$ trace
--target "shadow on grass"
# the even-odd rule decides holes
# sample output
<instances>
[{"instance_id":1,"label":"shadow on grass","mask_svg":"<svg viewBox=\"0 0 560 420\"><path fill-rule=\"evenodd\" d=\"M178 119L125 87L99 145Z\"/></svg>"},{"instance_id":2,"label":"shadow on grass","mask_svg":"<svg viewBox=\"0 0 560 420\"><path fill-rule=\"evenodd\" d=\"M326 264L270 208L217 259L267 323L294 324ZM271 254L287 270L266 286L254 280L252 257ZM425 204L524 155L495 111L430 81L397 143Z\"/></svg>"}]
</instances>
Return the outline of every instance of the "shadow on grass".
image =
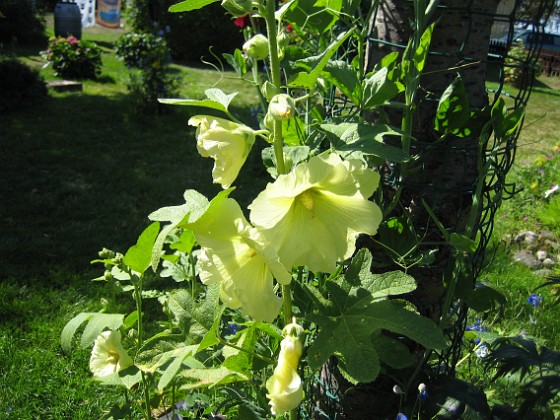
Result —
<instances>
[{"instance_id":1,"label":"shadow on grass","mask_svg":"<svg viewBox=\"0 0 560 420\"><path fill-rule=\"evenodd\" d=\"M147 215L160 207L182 204L184 189L195 189L211 199L221 188L212 184L212 159L202 159L196 151L193 127L186 124L193 111L179 106L171 113L155 117L136 113L127 95L97 96L80 93L52 96L40 106L2 117L2 148L0 152L0 195L5 203L0 210L0 220L4 229L0 244L0 275L39 276L59 266L81 271L90 269L89 262L97 257L97 252L104 246L124 253L149 223ZM232 195L245 207L269 179L260 162L260 157L256 149L241 174L236 191Z\"/></svg>"}]
</instances>

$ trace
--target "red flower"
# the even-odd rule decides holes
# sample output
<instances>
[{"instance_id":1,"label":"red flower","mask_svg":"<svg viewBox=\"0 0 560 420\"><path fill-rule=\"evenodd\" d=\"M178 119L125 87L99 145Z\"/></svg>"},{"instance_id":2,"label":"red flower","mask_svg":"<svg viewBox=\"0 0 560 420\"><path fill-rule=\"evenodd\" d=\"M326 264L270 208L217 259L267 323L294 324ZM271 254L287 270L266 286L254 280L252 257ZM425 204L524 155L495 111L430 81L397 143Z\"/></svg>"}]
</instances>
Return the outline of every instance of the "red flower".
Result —
<instances>
[{"instance_id":1,"label":"red flower","mask_svg":"<svg viewBox=\"0 0 560 420\"><path fill-rule=\"evenodd\" d=\"M293 30L293 26L291 24L287 24L285 28L287 32L292 32Z\"/></svg>"},{"instance_id":2,"label":"red flower","mask_svg":"<svg viewBox=\"0 0 560 420\"><path fill-rule=\"evenodd\" d=\"M251 26L250 16L248 15L244 15L246 16L239 17L234 21L234 25L239 27L243 29L249 26Z\"/></svg>"}]
</instances>

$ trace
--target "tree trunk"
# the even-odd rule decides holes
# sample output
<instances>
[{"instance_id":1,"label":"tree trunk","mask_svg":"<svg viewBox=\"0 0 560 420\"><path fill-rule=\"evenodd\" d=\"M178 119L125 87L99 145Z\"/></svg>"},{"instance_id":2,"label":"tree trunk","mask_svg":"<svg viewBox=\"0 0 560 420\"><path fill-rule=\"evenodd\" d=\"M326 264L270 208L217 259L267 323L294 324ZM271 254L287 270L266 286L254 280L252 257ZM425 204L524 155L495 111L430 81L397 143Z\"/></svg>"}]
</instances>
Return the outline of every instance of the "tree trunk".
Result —
<instances>
[{"instance_id":1,"label":"tree trunk","mask_svg":"<svg viewBox=\"0 0 560 420\"><path fill-rule=\"evenodd\" d=\"M403 192L400 203L391 216L398 216L404 211L410 217L418 235L431 244L422 249L426 251L436 248L436 261L428 267L411 269L409 273L416 279L419 288L408 298L422 314L437 322L440 318L445 291L443 276L453 268L454 252L445 242L443 236L424 208L423 201L429 206L449 232L463 233L472 203L472 195L478 177L477 164L479 151L477 138L451 138L435 144L438 135L433 130L438 98L459 73L462 77L471 107L481 109L489 103L485 87L488 48L493 19L499 0L442 0L435 16L437 22L432 38L431 52L422 76L415 117L411 153L420 158L407 170L410 175L402 180ZM394 418L397 412L399 397L391 391L397 377L405 384L416 366L406 371L391 372L378 378L375 383L352 386L336 370L336 361L331 360L323 369L321 377L324 389L338 390L339 399L326 410L336 410L336 419L375 419ZM375 21L370 23L373 37L394 44L405 46L411 33L409 22L414 18L413 2L405 0L381 0ZM368 69L372 68L382 57L394 50L403 51L389 44L374 42L368 47ZM401 114L389 114L393 125L400 126ZM417 358L420 364L421 349ZM411 389L416 389L417 381Z\"/></svg>"}]
</instances>

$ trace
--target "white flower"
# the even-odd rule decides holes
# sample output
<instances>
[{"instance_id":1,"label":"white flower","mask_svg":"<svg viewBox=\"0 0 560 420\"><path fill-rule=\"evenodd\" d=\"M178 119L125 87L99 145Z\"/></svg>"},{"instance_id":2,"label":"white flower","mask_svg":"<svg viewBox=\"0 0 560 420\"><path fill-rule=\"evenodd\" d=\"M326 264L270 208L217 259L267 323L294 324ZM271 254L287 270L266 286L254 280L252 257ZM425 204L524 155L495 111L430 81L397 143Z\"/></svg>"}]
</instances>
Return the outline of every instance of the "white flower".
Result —
<instances>
[{"instance_id":1,"label":"white flower","mask_svg":"<svg viewBox=\"0 0 560 420\"><path fill-rule=\"evenodd\" d=\"M96 338L90 359L89 366L94 376L99 377L103 377L122 370L133 365L133 360L127 353L122 346L121 341L121 335L119 331L104 331Z\"/></svg>"},{"instance_id":2,"label":"white flower","mask_svg":"<svg viewBox=\"0 0 560 420\"><path fill-rule=\"evenodd\" d=\"M559 189L559 185L557 183L555 186L554 184L551 188L544 192L544 198L548 198L548 197Z\"/></svg>"}]
</instances>

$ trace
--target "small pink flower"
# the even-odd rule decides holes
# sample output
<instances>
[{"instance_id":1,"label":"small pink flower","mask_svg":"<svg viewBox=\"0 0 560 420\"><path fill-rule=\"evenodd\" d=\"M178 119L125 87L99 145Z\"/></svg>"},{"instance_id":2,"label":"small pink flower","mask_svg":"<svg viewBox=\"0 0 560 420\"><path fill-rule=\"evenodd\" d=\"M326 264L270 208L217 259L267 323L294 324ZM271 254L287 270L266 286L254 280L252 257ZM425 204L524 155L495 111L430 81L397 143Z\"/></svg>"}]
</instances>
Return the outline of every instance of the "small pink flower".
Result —
<instances>
[{"instance_id":1,"label":"small pink flower","mask_svg":"<svg viewBox=\"0 0 560 420\"><path fill-rule=\"evenodd\" d=\"M67 40L70 44L74 46L78 44L79 42L79 40L73 36L69 36L67 39Z\"/></svg>"},{"instance_id":2,"label":"small pink flower","mask_svg":"<svg viewBox=\"0 0 560 420\"><path fill-rule=\"evenodd\" d=\"M248 15L244 15L246 16L238 17L238 18L234 20L234 25L239 27L243 29L249 26L251 26L250 16Z\"/></svg>"}]
</instances>

